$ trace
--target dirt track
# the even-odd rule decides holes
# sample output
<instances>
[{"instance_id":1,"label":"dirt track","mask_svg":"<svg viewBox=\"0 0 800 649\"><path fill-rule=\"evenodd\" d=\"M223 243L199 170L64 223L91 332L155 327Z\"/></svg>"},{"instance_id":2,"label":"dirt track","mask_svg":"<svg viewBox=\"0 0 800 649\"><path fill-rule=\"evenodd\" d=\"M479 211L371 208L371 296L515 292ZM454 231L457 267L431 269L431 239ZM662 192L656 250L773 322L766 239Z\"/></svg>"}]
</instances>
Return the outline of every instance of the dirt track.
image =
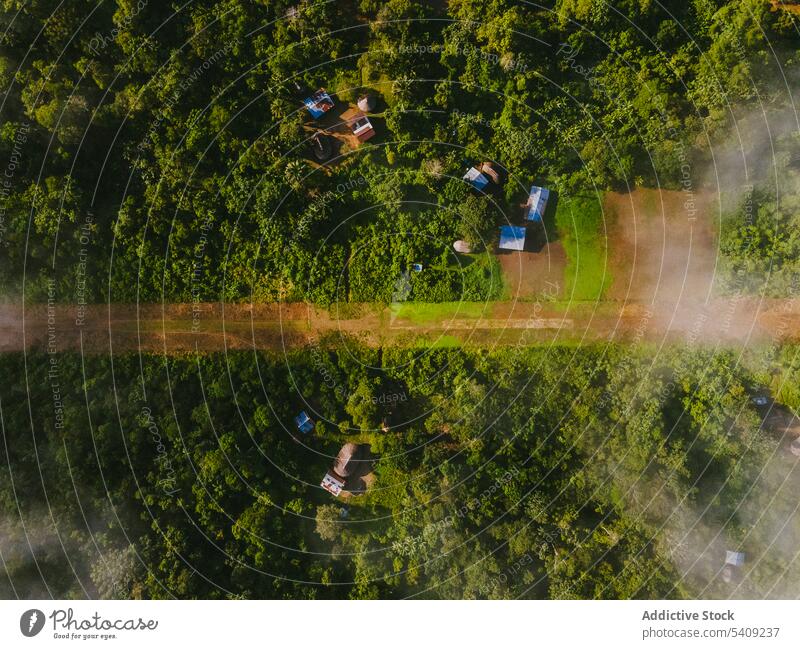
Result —
<instances>
[{"instance_id":1,"label":"dirt track","mask_svg":"<svg viewBox=\"0 0 800 649\"><path fill-rule=\"evenodd\" d=\"M743 299L681 302L665 315L662 305L646 303L553 304L500 302L481 305L478 315L465 315L464 304L429 320L393 318L391 310L368 305L347 305L346 311L339 309L324 310L304 304L230 305L206 304L150 305L95 305L87 307L83 318L79 318L75 307L38 305L26 308L11 304L0 305L0 351L20 351L24 349L81 350L90 353L135 351L172 353L242 349L280 350L306 346L325 338L360 341L368 345L455 345L492 346L611 341L644 342L671 341L702 345L739 345L800 339L800 301Z\"/></svg>"},{"instance_id":2,"label":"dirt track","mask_svg":"<svg viewBox=\"0 0 800 649\"><path fill-rule=\"evenodd\" d=\"M0 304L0 351L19 351L24 349L81 350L90 353L137 351L174 353L242 349L282 350L310 345L325 339L345 345L354 340L373 346L390 345L422 346L467 345L483 347L614 341L627 342L679 342L701 345L744 345L800 339L800 299L762 300L756 297L714 298L716 263L715 195L706 193L693 194L688 212L686 195L679 191L639 189L626 194L608 193L604 197L609 267L614 281L605 299L597 303L562 303L560 292L545 288L557 284L564 271L563 250L551 249L500 258L513 301L478 304L384 306L364 304L346 304L325 309L302 303L280 304L198 304L90 305L82 316L74 305L36 305Z\"/></svg>"}]
</instances>

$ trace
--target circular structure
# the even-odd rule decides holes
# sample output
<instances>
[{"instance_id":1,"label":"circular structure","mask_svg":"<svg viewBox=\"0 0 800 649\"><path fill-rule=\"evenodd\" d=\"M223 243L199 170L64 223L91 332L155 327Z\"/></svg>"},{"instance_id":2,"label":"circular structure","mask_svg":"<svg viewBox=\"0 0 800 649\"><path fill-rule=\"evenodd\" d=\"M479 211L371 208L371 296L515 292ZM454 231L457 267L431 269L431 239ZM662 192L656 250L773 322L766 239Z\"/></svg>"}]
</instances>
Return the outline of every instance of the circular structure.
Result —
<instances>
[{"instance_id":1,"label":"circular structure","mask_svg":"<svg viewBox=\"0 0 800 649\"><path fill-rule=\"evenodd\" d=\"M359 97L357 104L359 109L364 112L369 112L375 109L376 101L374 95L366 94Z\"/></svg>"},{"instance_id":2,"label":"circular structure","mask_svg":"<svg viewBox=\"0 0 800 649\"><path fill-rule=\"evenodd\" d=\"M326 161L331 157L332 151L332 147L330 139L327 135L321 132L317 132L311 139L311 144L312 152L317 161L322 162Z\"/></svg>"}]
</instances>

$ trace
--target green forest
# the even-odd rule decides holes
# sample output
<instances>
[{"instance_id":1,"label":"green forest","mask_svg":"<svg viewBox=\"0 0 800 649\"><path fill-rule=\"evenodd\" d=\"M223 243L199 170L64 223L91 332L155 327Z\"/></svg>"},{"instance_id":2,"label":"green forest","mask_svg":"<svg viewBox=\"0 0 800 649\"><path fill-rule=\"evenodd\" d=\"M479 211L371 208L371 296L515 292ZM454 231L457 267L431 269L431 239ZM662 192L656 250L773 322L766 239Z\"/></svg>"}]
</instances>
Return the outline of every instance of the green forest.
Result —
<instances>
[{"instance_id":1,"label":"green forest","mask_svg":"<svg viewBox=\"0 0 800 649\"><path fill-rule=\"evenodd\" d=\"M9 577L0 582L4 597L489 598L643 598L792 596L800 571L794 542L800 530L795 504L799 476L794 458L778 453L779 437L765 425L748 395L757 384L800 385L796 347L738 357L732 353L703 353L675 348L656 356L650 347L590 348L467 353L462 350L363 349L354 344L346 353L322 346L284 358L243 353L167 359L151 356L114 358L36 355L0 357L3 377L28 376L28 387L3 389L3 464L14 467L0 482L3 511L21 514L26 524L3 522L3 557ZM344 440L367 444L376 458L375 481L364 495L336 501L317 484ZM725 549L744 547L753 561L742 584L726 584L720 577ZM312 436L299 438L291 419L303 407L319 421ZM35 534L37 562L30 560L25 534ZM381 422L401 423L384 432Z\"/></svg>"},{"instance_id":2,"label":"green forest","mask_svg":"<svg viewBox=\"0 0 800 649\"><path fill-rule=\"evenodd\" d=\"M55 279L60 300L71 298L76 275L86 276L87 302L301 300L322 303L392 299L393 286L410 263L424 262L425 270L412 276L410 298L426 302L493 299L501 292L492 260L477 254L478 265L455 258L450 243L458 237L491 244L496 225L513 220L531 182L546 182L563 198L599 195L603 190L650 186L679 189L703 184L698 170L713 159L713 145L728 136L734 117L755 109L775 113L790 104L781 70L797 57L795 15L762 1L561 0L536 4L509 0L389 1L199 0L194 2L3 0L0 84L3 88L0 159L11 161L3 193L0 279L7 293L42 302ZM365 92L377 99L370 116L377 136L358 148L343 146L334 165L316 165L308 145L316 127L301 100L322 86L343 106ZM475 197L461 178L465 167L483 159L497 160L507 178L502 189ZM757 272L760 260L742 262L739 240L748 224L738 221L724 251ZM776 246L796 256L796 245L767 235L759 243ZM770 256L771 250L758 248L747 255Z\"/></svg>"}]
</instances>

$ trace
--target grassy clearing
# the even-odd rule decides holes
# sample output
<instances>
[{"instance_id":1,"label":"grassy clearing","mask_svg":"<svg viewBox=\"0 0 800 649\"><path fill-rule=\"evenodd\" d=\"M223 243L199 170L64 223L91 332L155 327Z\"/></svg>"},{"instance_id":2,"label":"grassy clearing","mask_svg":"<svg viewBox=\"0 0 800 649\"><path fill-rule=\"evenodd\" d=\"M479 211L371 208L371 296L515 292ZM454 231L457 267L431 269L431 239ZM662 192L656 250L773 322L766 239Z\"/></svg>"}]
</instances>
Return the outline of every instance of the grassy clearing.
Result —
<instances>
[{"instance_id":1,"label":"grassy clearing","mask_svg":"<svg viewBox=\"0 0 800 649\"><path fill-rule=\"evenodd\" d=\"M431 341L427 341L421 338L422 346L432 349L455 348L463 346L463 341L457 337L452 335L440 335Z\"/></svg>"},{"instance_id":2,"label":"grassy clearing","mask_svg":"<svg viewBox=\"0 0 800 649\"><path fill-rule=\"evenodd\" d=\"M442 321L454 318L479 318L485 315L486 304L478 302L454 302L432 303L405 302L400 304L393 305L392 308L396 318L406 320L416 325L439 325Z\"/></svg>"},{"instance_id":3,"label":"grassy clearing","mask_svg":"<svg viewBox=\"0 0 800 649\"><path fill-rule=\"evenodd\" d=\"M602 298L612 281L609 269L602 208L596 198L579 196L559 199L555 220L557 229L568 259L565 275L566 295L573 300L597 300Z\"/></svg>"}]
</instances>

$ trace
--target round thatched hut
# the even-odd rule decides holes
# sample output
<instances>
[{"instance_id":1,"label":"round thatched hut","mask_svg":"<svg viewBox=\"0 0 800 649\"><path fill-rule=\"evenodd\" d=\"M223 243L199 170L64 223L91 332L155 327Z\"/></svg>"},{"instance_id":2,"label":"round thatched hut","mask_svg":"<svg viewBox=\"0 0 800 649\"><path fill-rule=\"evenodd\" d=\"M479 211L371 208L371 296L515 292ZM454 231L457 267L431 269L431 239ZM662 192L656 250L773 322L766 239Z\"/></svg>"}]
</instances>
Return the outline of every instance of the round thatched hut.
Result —
<instances>
[{"instance_id":1,"label":"round thatched hut","mask_svg":"<svg viewBox=\"0 0 800 649\"><path fill-rule=\"evenodd\" d=\"M340 450L333 465L333 471L339 476L343 478L347 478L357 471L358 467L357 465L359 450L358 444L353 443L346 443Z\"/></svg>"},{"instance_id":2,"label":"round thatched hut","mask_svg":"<svg viewBox=\"0 0 800 649\"><path fill-rule=\"evenodd\" d=\"M319 162L323 162L329 159L332 153L332 146L329 137L323 133L317 132L311 139L311 146L313 154Z\"/></svg>"},{"instance_id":3,"label":"round thatched hut","mask_svg":"<svg viewBox=\"0 0 800 649\"><path fill-rule=\"evenodd\" d=\"M468 254L472 252L472 248L470 244L466 241L462 240L458 240L453 243L453 247L456 252L464 254Z\"/></svg>"}]
</instances>

